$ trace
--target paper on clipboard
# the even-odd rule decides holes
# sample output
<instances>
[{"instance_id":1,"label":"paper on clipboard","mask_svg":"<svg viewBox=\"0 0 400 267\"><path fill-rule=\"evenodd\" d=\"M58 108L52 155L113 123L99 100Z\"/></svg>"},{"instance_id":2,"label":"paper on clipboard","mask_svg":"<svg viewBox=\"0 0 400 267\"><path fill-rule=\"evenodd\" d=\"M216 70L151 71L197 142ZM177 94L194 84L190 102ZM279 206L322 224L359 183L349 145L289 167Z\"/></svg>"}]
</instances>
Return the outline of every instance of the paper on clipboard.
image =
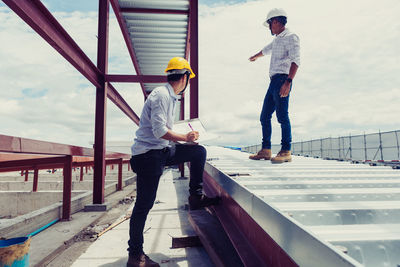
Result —
<instances>
[{"instance_id":1,"label":"paper on clipboard","mask_svg":"<svg viewBox=\"0 0 400 267\"><path fill-rule=\"evenodd\" d=\"M202 142L217 138L218 136L214 134L208 133L206 131L203 125L199 119L190 119L192 120L187 120L179 121L175 123L172 130L177 133L185 134L193 130L199 132L199 139L196 140L195 143L202 143ZM178 142L181 143L188 143L186 142Z\"/></svg>"}]
</instances>

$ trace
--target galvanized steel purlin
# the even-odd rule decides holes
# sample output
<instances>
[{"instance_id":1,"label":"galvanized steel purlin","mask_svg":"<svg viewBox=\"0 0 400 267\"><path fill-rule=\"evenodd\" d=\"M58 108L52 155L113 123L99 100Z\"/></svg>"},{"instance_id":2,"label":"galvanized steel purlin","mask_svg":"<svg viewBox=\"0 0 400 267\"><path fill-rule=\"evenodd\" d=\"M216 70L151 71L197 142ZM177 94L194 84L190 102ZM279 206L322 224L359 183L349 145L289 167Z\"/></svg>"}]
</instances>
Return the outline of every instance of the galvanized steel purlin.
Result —
<instances>
[{"instance_id":1,"label":"galvanized steel purlin","mask_svg":"<svg viewBox=\"0 0 400 267\"><path fill-rule=\"evenodd\" d=\"M122 0L118 1L112 0L113 8L118 10L120 18L119 20L124 27L123 31L125 40L130 51L138 75L148 74L149 75L165 75L164 70L170 58L178 56L185 57L188 45L187 38L188 33L187 29L189 24L188 18L190 13L189 6L189 1L172 1L158 2L134 0L126 1ZM147 82L143 84L145 95L153 90L157 85ZM160 81L154 81L155 83Z\"/></svg>"},{"instance_id":2,"label":"galvanized steel purlin","mask_svg":"<svg viewBox=\"0 0 400 267\"><path fill-rule=\"evenodd\" d=\"M7 5L30 26L45 40L68 61L91 82L94 86L100 86L101 73L81 49L40 1L22 0L17 1L9 0L2 1Z\"/></svg>"},{"instance_id":3,"label":"galvanized steel purlin","mask_svg":"<svg viewBox=\"0 0 400 267\"><path fill-rule=\"evenodd\" d=\"M163 14L187 14L190 12L187 10L179 10L165 9L139 8L127 8L123 7L120 9L122 13L144 13Z\"/></svg>"},{"instance_id":4,"label":"galvanized steel purlin","mask_svg":"<svg viewBox=\"0 0 400 267\"><path fill-rule=\"evenodd\" d=\"M133 45L130 38L128 29L124 19L122 15L120 6L118 0L110 0L112 6L123 36L129 53L137 75L142 75L142 74L137 61ZM145 99L147 98L147 94L143 83L141 81L140 85Z\"/></svg>"}]
</instances>

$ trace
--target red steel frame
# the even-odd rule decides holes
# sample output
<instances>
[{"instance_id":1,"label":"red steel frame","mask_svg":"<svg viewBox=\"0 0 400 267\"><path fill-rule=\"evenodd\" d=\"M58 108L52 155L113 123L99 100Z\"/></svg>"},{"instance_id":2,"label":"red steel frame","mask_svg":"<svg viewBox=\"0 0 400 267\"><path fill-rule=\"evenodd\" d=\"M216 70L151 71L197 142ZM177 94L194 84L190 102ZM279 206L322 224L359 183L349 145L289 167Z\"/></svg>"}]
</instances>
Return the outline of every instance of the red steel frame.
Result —
<instances>
[{"instance_id":1,"label":"red steel frame","mask_svg":"<svg viewBox=\"0 0 400 267\"><path fill-rule=\"evenodd\" d=\"M98 204L104 202L104 185L105 167L107 163L105 159L106 103L107 97L126 114L134 123L139 124L139 118L110 82L139 82L145 98L147 97L143 83L148 82L157 83L166 81L165 76L149 75L142 75L134 51L125 22L122 16L122 12L130 12L168 14L187 14L189 16L185 58L190 50L190 60L192 68L196 75L190 82L191 91L190 96L190 118L198 118L198 106L198 0L190 0L190 10L166 10L160 9L120 8L118 0L99 0L98 39L98 49L97 66L95 66L87 56L64 29L61 25L39 0L2 0L11 9L79 71L85 77L96 87L95 139L94 150L86 148L0 135L0 152L15 153L25 153L33 155L41 154L62 156L56 158L61 162L54 162L49 165L45 162L55 157L14 161L22 165L17 170L26 170L25 179L28 179L28 168L34 169L34 189L37 190L38 174L39 167L55 168L60 165L64 168L64 200L67 206L63 208L63 218L68 220L70 208L68 201L71 197L71 185L69 184L73 166L79 166L73 160L72 156L79 156L94 157L94 181L93 203ZM109 8L110 2L120 27L133 64L137 75L108 75L108 56ZM184 99L182 97L180 119L184 120ZM4 170L7 165L11 162L0 162L0 170ZM41 161L32 167L32 160ZM85 164L81 164L81 178L83 173L82 168ZM126 156L114 154L110 157ZM115 163L121 165L121 158Z\"/></svg>"},{"instance_id":2,"label":"red steel frame","mask_svg":"<svg viewBox=\"0 0 400 267\"><path fill-rule=\"evenodd\" d=\"M71 213L72 172L73 167L93 166L95 162L91 161L87 162L76 159L73 161L74 157L85 157L91 159L95 153L93 149L74 146L28 139L2 135L0 135L0 152L32 154L43 154L48 156L35 158L4 161L0 161L0 172L18 171L22 169L26 171L25 181L27 178L27 170L32 169L34 170L33 192L37 191L38 185L38 170L42 169L63 168L63 207L62 220L69 220ZM106 164L118 164L122 167L122 163L128 163L128 160L123 161L131 155L119 153L109 153L105 156L116 159L106 161ZM122 170L120 168L118 178L118 190L122 189Z\"/></svg>"}]
</instances>

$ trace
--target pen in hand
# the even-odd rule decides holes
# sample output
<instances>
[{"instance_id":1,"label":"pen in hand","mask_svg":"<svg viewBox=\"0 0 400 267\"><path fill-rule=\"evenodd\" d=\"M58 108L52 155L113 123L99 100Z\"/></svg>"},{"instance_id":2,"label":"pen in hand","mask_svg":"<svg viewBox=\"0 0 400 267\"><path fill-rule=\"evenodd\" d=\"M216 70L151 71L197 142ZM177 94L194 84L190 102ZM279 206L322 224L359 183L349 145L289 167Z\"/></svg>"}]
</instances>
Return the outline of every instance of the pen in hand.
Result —
<instances>
[{"instance_id":1,"label":"pen in hand","mask_svg":"<svg viewBox=\"0 0 400 267\"><path fill-rule=\"evenodd\" d=\"M189 128L190 126L191 132L187 134L194 134L194 140L192 142L198 139L199 137L199 133L193 129L193 128L189 122L188 124Z\"/></svg>"}]
</instances>

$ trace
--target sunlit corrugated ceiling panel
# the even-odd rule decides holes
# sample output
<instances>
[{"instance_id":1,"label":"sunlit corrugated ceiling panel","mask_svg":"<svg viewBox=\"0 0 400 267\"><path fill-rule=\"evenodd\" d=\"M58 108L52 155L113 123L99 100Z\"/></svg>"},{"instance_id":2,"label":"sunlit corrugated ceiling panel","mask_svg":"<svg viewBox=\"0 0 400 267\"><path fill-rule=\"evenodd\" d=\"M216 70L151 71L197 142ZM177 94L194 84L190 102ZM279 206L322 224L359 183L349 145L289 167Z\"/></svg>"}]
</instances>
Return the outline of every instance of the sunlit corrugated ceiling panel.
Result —
<instances>
[{"instance_id":1,"label":"sunlit corrugated ceiling panel","mask_svg":"<svg viewBox=\"0 0 400 267\"><path fill-rule=\"evenodd\" d=\"M165 75L164 70L169 60L174 56L185 57L186 45L188 30L188 14L162 14L134 12L122 12L123 17L127 26L133 46L135 54L141 74L146 75ZM133 0L119 0L121 9L128 8L164 10L180 10L187 11L189 8L189 0L170 0L166 1L148 0L137 1ZM149 83L144 83L145 89L149 92L161 84Z\"/></svg>"}]
</instances>

